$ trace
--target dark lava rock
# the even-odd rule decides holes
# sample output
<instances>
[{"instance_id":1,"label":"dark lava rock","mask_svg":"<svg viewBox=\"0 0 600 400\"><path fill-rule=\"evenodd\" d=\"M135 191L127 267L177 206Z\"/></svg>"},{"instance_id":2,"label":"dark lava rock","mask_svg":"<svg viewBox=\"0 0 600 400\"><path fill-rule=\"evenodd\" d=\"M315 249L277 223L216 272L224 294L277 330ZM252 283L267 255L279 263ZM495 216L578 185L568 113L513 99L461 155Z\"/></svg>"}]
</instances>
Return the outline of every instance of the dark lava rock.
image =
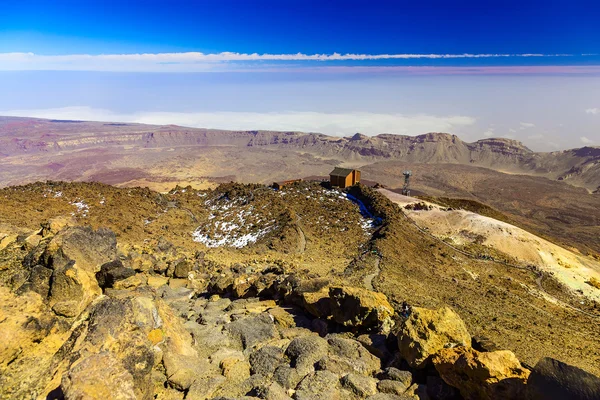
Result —
<instances>
[{"instance_id":1,"label":"dark lava rock","mask_svg":"<svg viewBox=\"0 0 600 400\"><path fill-rule=\"evenodd\" d=\"M307 367L312 367L320 359L328 353L328 344L325 339L315 336L296 337L292 342L291 341L286 350L286 354L292 361L292 365L300 369L304 369Z\"/></svg>"},{"instance_id":2,"label":"dark lava rock","mask_svg":"<svg viewBox=\"0 0 600 400\"><path fill-rule=\"evenodd\" d=\"M173 276L177 278L188 278L188 274L192 271L194 270L194 264L189 261L184 259L179 261L178 261L176 265L175 266Z\"/></svg>"},{"instance_id":3,"label":"dark lava rock","mask_svg":"<svg viewBox=\"0 0 600 400\"><path fill-rule=\"evenodd\" d=\"M255 317L251 317L238 320L226 325L226 329L235 337L239 338L244 349L251 347L259 343L278 337L278 333L272 319L266 312Z\"/></svg>"},{"instance_id":4,"label":"dark lava rock","mask_svg":"<svg viewBox=\"0 0 600 400\"><path fill-rule=\"evenodd\" d=\"M546 357L541 359L536 365L530 375L527 382L527 399L532 400L560 400L564 399L575 400L585 400L600 399L600 378L579 368L572 366L551 358Z\"/></svg>"},{"instance_id":5,"label":"dark lava rock","mask_svg":"<svg viewBox=\"0 0 600 400\"><path fill-rule=\"evenodd\" d=\"M341 400L339 389L339 381L337 375L331 373L327 371L316 371L309 375L301 381L295 394L295 400Z\"/></svg>"},{"instance_id":6,"label":"dark lava rock","mask_svg":"<svg viewBox=\"0 0 600 400\"><path fill-rule=\"evenodd\" d=\"M398 381L403 383L407 388L412 384L413 378L411 372L397 369L393 367L389 367L382 372L379 377L381 379L386 379Z\"/></svg>"},{"instance_id":7,"label":"dark lava rock","mask_svg":"<svg viewBox=\"0 0 600 400\"><path fill-rule=\"evenodd\" d=\"M123 280L132 276L135 275L135 271L133 269L124 267L120 260L114 260L104 264L100 267L100 271L95 274L99 285L102 289L113 287L114 283L120 280Z\"/></svg>"},{"instance_id":8,"label":"dark lava rock","mask_svg":"<svg viewBox=\"0 0 600 400\"><path fill-rule=\"evenodd\" d=\"M462 398L460 395L459 391L455 388L445 383L440 377L436 376L427 376L427 394L431 400L458 400Z\"/></svg>"},{"instance_id":9,"label":"dark lava rock","mask_svg":"<svg viewBox=\"0 0 600 400\"><path fill-rule=\"evenodd\" d=\"M284 355L283 350L274 346L264 346L252 354L249 358L252 374L261 374L265 376L270 376L281 363Z\"/></svg>"}]
</instances>

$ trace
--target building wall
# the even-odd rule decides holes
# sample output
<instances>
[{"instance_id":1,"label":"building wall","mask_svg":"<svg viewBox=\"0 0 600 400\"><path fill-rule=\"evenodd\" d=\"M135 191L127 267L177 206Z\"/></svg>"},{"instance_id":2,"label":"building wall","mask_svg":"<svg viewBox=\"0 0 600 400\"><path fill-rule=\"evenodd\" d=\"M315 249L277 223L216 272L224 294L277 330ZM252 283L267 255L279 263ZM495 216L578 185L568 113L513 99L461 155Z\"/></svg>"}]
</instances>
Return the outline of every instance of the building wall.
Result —
<instances>
[{"instance_id":1,"label":"building wall","mask_svg":"<svg viewBox=\"0 0 600 400\"><path fill-rule=\"evenodd\" d=\"M345 177L344 182L344 188L347 187L352 186L353 175L352 173Z\"/></svg>"},{"instance_id":2,"label":"building wall","mask_svg":"<svg viewBox=\"0 0 600 400\"><path fill-rule=\"evenodd\" d=\"M330 182L332 186L339 186L338 181L338 177L336 176L330 175Z\"/></svg>"},{"instance_id":3,"label":"building wall","mask_svg":"<svg viewBox=\"0 0 600 400\"><path fill-rule=\"evenodd\" d=\"M360 171L355 170L349 174L345 177L341 177L330 175L330 182L332 186L336 186L341 188L345 188L351 186L360 181L361 174Z\"/></svg>"}]
</instances>

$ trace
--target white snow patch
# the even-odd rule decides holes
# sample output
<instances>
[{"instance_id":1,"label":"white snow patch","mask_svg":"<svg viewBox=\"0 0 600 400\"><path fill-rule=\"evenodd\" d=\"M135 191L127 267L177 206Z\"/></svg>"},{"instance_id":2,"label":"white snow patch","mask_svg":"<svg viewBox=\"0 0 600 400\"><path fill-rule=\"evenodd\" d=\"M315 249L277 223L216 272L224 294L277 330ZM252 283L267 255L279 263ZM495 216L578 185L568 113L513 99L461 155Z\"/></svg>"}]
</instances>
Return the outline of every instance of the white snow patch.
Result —
<instances>
[{"instance_id":1,"label":"white snow patch","mask_svg":"<svg viewBox=\"0 0 600 400\"><path fill-rule=\"evenodd\" d=\"M82 214L84 217L87 216L89 210L89 206L82 200L80 200L70 203L76 207L78 212Z\"/></svg>"},{"instance_id":2,"label":"white snow patch","mask_svg":"<svg viewBox=\"0 0 600 400\"><path fill-rule=\"evenodd\" d=\"M256 232L238 236L231 232L234 228L228 226L229 233L225 234L216 233L212 237L207 234L202 233L200 229L195 231L192 235L194 241L202 243L208 247L215 248L213 247L229 246L237 248L241 248L255 242L274 228L275 227L269 227L259 230Z\"/></svg>"}]
</instances>

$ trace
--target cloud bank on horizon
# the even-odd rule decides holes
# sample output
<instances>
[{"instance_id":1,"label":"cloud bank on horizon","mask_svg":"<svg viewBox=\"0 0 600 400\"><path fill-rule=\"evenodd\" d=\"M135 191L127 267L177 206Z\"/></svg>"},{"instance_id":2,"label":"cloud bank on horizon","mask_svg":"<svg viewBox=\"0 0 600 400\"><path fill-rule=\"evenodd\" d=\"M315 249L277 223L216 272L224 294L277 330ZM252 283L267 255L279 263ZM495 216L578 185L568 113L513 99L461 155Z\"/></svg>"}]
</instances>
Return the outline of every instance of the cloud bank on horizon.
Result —
<instances>
[{"instance_id":1,"label":"cloud bank on horizon","mask_svg":"<svg viewBox=\"0 0 600 400\"><path fill-rule=\"evenodd\" d=\"M167 73L52 71L0 71L0 86L11 96L0 96L0 115L46 118L175 125L232 130L269 130L317 132L335 136L348 136L358 132L369 135L384 133L415 135L431 132L452 133L469 142L492 137L516 139L535 151L549 151L600 144L600 76L507 74L503 75L441 74L407 76L392 74L348 74L316 72L279 74L246 72L227 74L199 73Z\"/></svg>"},{"instance_id":2,"label":"cloud bank on horizon","mask_svg":"<svg viewBox=\"0 0 600 400\"><path fill-rule=\"evenodd\" d=\"M223 52L217 53L188 52L166 53L98 54L75 54L45 55L28 52L0 53L0 71L38 70L160 72L200 72L219 71L286 70L291 68L352 67L360 71L387 68L408 71L416 67L440 67L439 71L449 72L453 69L459 71L466 66L472 68L470 73L476 73L473 67L492 73L525 73L591 73L600 74L600 66L588 65L576 65L583 60L600 60L600 54L553 54L531 53L515 54L489 53L435 54L360 54L356 53L308 54L299 53L283 54ZM529 70L522 68L528 66L519 61L516 65L492 65L477 63L478 60L495 60L546 59L565 59L572 62L565 65L556 65L546 64L529 66ZM469 64L448 65L447 61L472 60ZM418 64L424 61L428 64Z\"/></svg>"},{"instance_id":3,"label":"cloud bank on horizon","mask_svg":"<svg viewBox=\"0 0 600 400\"><path fill-rule=\"evenodd\" d=\"M75 106L49 109L0 110L0 116L8 116L68 120L135 123L154 125L176 125L188 127L245 131L251 130L293 131L319 133L341 137L358 133L373 136L384 133L389 133L414 136L420 134L432 132L457 133L465 132L465 128L477 129L477 119L471 116L457 115L442 116L423 114L404 115L397 113L351 112L326 113L322 112L179 112L148 112L120 113L104 109L99 109L83 106ZM494 127L489 129L472 139L492 138L523 139L514 137L517 130L509 129L508 133L497 132ZM543 150L558 150L561 146L551 141L542 132L525 136L531 142L545 141L548 147ZM582 135L577 142L572 142L568 148L600 144L599 142ZM527 130L535 127L534 123L520 122L520 130ZM461 138L469 140L469 136Z\"/></svg>"},{"instance_id":4,"label":"cloud bank on horizon","mask_svg":"<svg viewBox=\"0 0 600 400\"><path fill-rule=\"evenodd\" d=\"M412 115L366 112L345 113L301 112L169 112L139 112L128 114L87 107L62 107L64 108L29 110L10 110L0 111L0 115L54 119L138 123L154 125L167 125L172 124L190 127L235 130L260 130L293 131L321 133L333 136L346 136L358 132L371 136L383 133L392 133L410 135L428 132L451 132L463 127L475 124L475 118L461 115L441 116L422 114Z\"/></svg>"}]
</instances>

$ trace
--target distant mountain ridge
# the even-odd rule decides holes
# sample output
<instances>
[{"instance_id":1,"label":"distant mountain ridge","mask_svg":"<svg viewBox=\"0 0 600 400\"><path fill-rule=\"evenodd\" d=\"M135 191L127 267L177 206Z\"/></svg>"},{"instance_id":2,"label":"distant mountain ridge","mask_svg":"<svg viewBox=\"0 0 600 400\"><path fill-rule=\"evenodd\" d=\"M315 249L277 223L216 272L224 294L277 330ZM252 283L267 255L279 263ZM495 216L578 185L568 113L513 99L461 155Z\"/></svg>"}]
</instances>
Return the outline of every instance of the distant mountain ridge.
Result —
<instances>
[{"instance_id":1,"label":"distant mountain ridge","mask_svg":"<svg viewBox=\"0 0 600 400\"><path fill-rule=\"evenodd\" d=\"M359 133L346 137L333 137L318 133L266 131L232 131L181 127L172 125L164 126L91 122L63 121L8 117L0 117L0 157L43 152L54 152L116 146L131 146L143 148L167 148L183 146L229 146L238 148L257 147L268 149L285 149L355 163L385 160L436 164L447 163L479 166L503 172L540 176L559 180L594 191L600 189L600 148L588 146L575 149L545 153L535 152L516 140L501 138L485 138L472 143L461 140L458 136L446 133L428 133L416 136L381 134L370 137Z\"/></svg>"}]
</instances>

